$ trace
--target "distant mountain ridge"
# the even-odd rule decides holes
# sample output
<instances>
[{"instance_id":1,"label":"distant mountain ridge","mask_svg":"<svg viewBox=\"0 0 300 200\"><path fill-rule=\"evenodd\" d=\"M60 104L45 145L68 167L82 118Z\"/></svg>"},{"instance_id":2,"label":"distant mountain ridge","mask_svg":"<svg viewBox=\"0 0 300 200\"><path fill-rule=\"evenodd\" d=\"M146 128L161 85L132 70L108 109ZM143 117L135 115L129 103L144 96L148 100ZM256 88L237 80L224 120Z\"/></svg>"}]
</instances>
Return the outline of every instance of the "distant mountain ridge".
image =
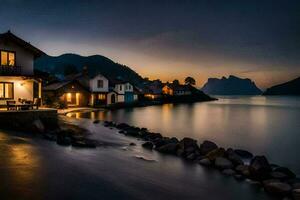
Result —
<instances>
[{"instance_id":1,"label":"distant mountain ridge","mask_svg":"<svg viewBox=\"0 0 300 200\"><path fill-rule=\"evenodd\" d=\"M64 73L65 68L70 67L70 66L75 67L80 72L84 66L88 66L88 75L93 76L99 73L103 74L105 76L113 78L121 78L127 81L131 81L134 84L138 84L144 79L140 75L133 70L126 66L115 62L103 56L99 55L87 56L87 57L74 54L65 54L58 56L52 56L46 55L39 58L35 61L34 66L35 69L57 75L61 77Z\"/></svg>"},{"instance_id":2,"label":"distant mountain ridge","mask_svg":"<svg viewBox=\"0 0 300 200\"><path fill-rule=\"evenodd\" d=\"M207 82L202 88L202 91L208 94L215 95L258 95L262 94L262 92L251 79L245 78L247 79L244 79L231 75L228 78L224 77L220 78L222 79L214 78L209 78Z\"/></svg>"},{"instance_id":3,"label":"distant mountain ridge","mask_svg":"<svg viewBox=\"0 0 300 200\"><path fill-rule=\"evenodd\" d=\"M278 85L273 86L269 88L265 91L263 95L300 95L300 77L299 77L295 79Z\"/></svg>"}]
</instances>

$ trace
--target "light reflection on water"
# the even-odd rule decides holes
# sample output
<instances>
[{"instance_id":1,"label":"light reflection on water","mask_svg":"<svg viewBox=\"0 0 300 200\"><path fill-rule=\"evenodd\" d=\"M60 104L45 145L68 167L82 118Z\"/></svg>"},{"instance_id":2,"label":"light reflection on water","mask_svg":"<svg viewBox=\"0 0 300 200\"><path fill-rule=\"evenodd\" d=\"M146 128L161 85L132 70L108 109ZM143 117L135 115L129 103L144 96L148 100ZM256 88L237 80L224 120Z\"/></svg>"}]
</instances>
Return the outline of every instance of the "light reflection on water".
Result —
<instances>
[{"instance_id":1,"label":"light reflection on water","mask_svg":"<svg viewBox=\"0 0 300 200\"><path fill-rule=\"evenodd\" d=\"M104 111L89 113L76 113L76 117L88 118L104 120L112 120L118 122L125 122L135 126L144 127L156 132L160 132L166 136L175 136L179 138L187 137L191 137L202 141L206 139L212 140L225 147L244 148L249 150L256 154L262 154L266 155L274 162L290 167L300 174L300 159L298 155L300 151L298 147L300 140L299 132L300 128L300 97L275 97L253 96L222 96L219 101L201 103L176 105L168 104L157 106L124 109L113 111ZM74 117L74 114L69 115Z\"/></svg>"}]
</instances>

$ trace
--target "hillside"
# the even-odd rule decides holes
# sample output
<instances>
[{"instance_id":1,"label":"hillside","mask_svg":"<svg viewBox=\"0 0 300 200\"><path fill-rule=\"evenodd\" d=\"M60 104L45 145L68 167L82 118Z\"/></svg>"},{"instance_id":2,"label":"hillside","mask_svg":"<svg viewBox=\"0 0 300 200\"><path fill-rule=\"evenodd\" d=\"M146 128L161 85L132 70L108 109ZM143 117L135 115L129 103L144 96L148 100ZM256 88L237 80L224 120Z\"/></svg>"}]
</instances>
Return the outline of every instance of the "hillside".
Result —
<instances>
[{"instance_id":1,"label":"hillside","mask_svg":"<svg viewBox=\"0 0 300 200\"><path fill-rule=\"evenodd\" d=\"M300 95L300 77L299 77L295 79L282 84L276 85L267 89L264 94L265 95Z\"/></svg>"},{"instance_id":2,"label":"hillside","mask_svg":"<svg viewBox=\"0 0 300 200\"><path fill-rule=\"evenodd\" d=\"M103 56L98 55L90 56L86 57L74 54L63 54L63 55L55 57L50 56L46 55L36 60L34 64L35 69L57 75L59 77L63 76L65 72L65 69L75 69L79 72L82 70L83 66L87 66L89 75L93 76L99 73L103 74L105 76L113 78L121 78L125 80L128 80L135 84L138 84L142 81L142 77L134 71L128 67L124 65L119 64Z\"/></svg>"},{"instance_id":3,"label":"hillside","mask_svg":"<svg viewBox=\"0 0 300 200\"><path fill-rule=\"evenodd\" d=\"M209 78L207 82L204 86L203 85L202 91L208 94L215 95L258 95L262 93L262 92L255 84L252 80L248 79L249 78L244 79L231 75L227 78L223 76L221 79L215 78Z\"/></svg>"}]
</instances>

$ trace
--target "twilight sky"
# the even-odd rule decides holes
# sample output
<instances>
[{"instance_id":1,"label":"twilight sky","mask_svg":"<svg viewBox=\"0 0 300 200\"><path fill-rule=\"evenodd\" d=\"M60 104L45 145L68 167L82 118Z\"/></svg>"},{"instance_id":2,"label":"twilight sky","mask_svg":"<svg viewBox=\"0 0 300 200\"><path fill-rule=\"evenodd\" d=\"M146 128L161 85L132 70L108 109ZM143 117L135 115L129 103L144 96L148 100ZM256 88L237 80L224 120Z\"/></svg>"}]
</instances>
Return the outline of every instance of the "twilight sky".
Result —
<instances>
[{"instance_id":1,"label":"twilight sky","mask_svg":"<svg viewBox=\"0 0 300 200\"><path fill-rule=\"evenodd\" d=\"M0 0L0 31L3 32L9 29L19 36L35 45L50 55L59 55L65 53L77 53L83 55L101 54L108 57L117 62L128 65L143 76L165 80L182 79L187 76L196 77L197 85L201 86L210 77L221 77L231 74L252 79L262 88L300 76L300 0L218 0L97 0L67 0L54 1L46 0Z\"/></svg>"}]
</instances>

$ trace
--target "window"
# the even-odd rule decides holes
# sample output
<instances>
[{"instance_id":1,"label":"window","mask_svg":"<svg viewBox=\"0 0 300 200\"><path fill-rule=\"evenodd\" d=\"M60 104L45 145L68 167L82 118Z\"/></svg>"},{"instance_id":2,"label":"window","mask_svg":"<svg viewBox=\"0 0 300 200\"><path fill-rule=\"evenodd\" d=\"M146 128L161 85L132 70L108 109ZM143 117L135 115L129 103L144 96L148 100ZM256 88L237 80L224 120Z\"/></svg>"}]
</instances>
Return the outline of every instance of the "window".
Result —
<instances>
[{"instance_id":1,"label":"window","mask_svg":"<svg viewBox=\"0 0 300 200\"><path fill-rule=\"evenodd\" d=\"M72 94L71 93L67 93L67 102L71 103L72 101Z\"/></svg>"},{"instance_id":2,"label":"window","mask_svg":"<svg viewBox=\"0 0 300 200\"><path fill-rule=\"evenodd\" d=\"M4 66L15 66L15 52L5 51L1 51L1 65Z\"/></svg>"},{"instance_id":3,"label":"window","mask_svg":"<svg viewBox=\"0 0 300 200\"><path fill-rule=\"evenodd\" d=\"M105 100L106 99L106 95L104 94L99 94L98 97L99 100Z\"/></svg>"},{"instance_id":4,"label":"window","mask_svg":"<svg viewBox=\"0 0 300 200\"><path fill-rule=\"evenodd\" d=\"M13 94L13 90L14 86L13 83L2 83L4 82L0 83L0 98L3 99L12 99L14 98Z\"/></svg>"},{"instance_id":5,"label":"window","mask_svg":"<svg viewBox=\"0 0 300 200\"><path fill-rule=\"evenodd\" d=\"M103 84L103 80L98 80L97 83L97 87L99 88L103 88L104 82Z\"/></svg>"},{"instance_id":6,"label":"window","mask_svg":"<svg viewBox=\"0 0 300 200\"><path fill-rule=\"evenodd\" d=\"M119 88L120 91L122 91L122 85L120 85Z\"/></svg>"}]
</instances>

